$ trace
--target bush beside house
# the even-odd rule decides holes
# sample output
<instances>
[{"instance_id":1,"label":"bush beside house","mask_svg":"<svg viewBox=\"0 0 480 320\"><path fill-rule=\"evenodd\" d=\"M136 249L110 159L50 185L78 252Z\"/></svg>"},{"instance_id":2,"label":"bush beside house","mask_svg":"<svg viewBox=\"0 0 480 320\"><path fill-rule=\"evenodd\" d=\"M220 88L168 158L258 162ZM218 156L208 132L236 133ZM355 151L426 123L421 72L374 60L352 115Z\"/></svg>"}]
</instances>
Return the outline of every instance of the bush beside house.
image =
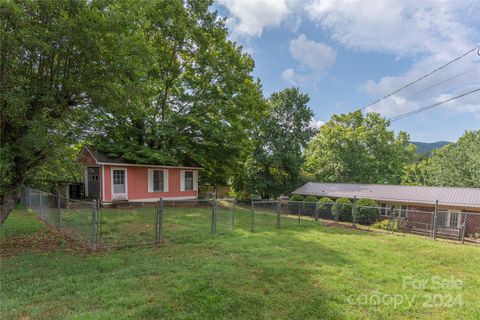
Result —
<instances>
[{"instance_id":1,"label":"bush beside house","mask_svg":"<svg viewBox=\"0 0 480 320\"><path fill-rule=\"evenodd\" d=\"M359 199L356 203L357 219L357 223L364 225L371 225L376 222L380 214L379 211L377 202L371 199Z\"/></svg>"},{"instance_id":2,"label":"bush beside house","mask_svg":"<svg viewBox=\"0 0 480 320\"><path fill-rule=\"evenodd\" d=\"M302 213L305 215L314 216L317 203L318 200L317 197L313 196L306 196L303 201L302 207L303 207Z\"/></svg>"},{"instance_id":3,"label":"bush beside house","mask_svg":"<svg viewBox=\"0 0 480 320\"><path fill-rule=\"evenodd\" d=\"M331 199L327 197L322 197L318 202L316 208L318 213L317 213L319 218L330 219L334 216L333 205L334 207L334 201Z\"/></svg>"},{"instance_id":4,"label":"bush beside house","mask_svg":"<svg viewBox=\"0 0 480 320\"><path fill-rule=\"evenodd\" d=\"M288 210L289 214L298 214L299 207L300 208L301 208L304 197L301 195L293 194L289 199L288 206Z\"/></svg>"},{"instance_id":5,"label":"bush beside house","mask_svg":"<svg viewBox=\"0 0 480 320\"><path fill-rule=\"evenodd\" d=\"M335 211L338 216L338 220L340 221L347 222L351 222L352 220L352 211L353 205L351 201L347 198L340 198L336 200L336 204L334 208L334 210L338 210L338 212Z\"/></svg>"}]
</instances>

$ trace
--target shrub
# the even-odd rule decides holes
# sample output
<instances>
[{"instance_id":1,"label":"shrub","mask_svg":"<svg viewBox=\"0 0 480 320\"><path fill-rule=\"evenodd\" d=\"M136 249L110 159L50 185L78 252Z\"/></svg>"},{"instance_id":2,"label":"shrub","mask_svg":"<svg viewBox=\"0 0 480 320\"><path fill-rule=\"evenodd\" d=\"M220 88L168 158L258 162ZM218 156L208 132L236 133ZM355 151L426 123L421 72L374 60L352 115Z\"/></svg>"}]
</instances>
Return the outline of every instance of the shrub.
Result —
<instances>
[{"instance_id":1,"label":"shrub","mask_svg":"<svg viewBox=\"0 0 480 320\"><path fill-rule=\"evenodd\" d=\"M371 226L374 228L379 229L388 230L390 222L388 219L387 219L380 221L376 222Z\"/></svg>"},{"instance_id":2,"label":"shrub","mask_svg":"<svg viewBox=\"0 0 480 320\"><path fill-rule=\"evenodd\" d=\"M357 218L357 223L365 225L370 225L376 222L380 214L377 202L371 199L361 199L356 202Z\"/></svg>"},{"instance_id":3,"label":"shrub","mask_svg":"<svg viewBox=\"0 0 480 320\"><path fill-rule=\"evenodd\" d=\"M301 203L304 199L305 198L301 195L293 194L289 199L288 206L288 210L290 214L298 214L298 211L302 204Z\"/></svg>"},{"instance_id":4,"label":"shrub","mask_svg":"<svg viewBox=\"0 0 480 320\"><path fill-rule=\"evenodd\" d=\"M290 195L289 201L303 201L304 199L304 197L302 195L294 194L291 197Z\"/></svg>"},{"instance_id":5,"label":"shrub","mask_svg":"<svg viewBox=\"0 0 480 320\"><path fill-rule=\"evenodd\" d=\"M333 209L334 201L333 200L327 197L322 197L318 202L316 208L318 216L318 217L323 218L331 218L334 212L333 213Z\"/></svg>"},{"instance_id":6,"label":"shrub","mask_svg":"<svg viewBox=\"0 0 480 320\"><path fill-rule=\"evenodd\" d=\"M347 198L340 198L336 200L336 205L334 210L338 210L338 217L339 221L351 222L352 220L352 209L353 205L351 201Z\"/></svg>"},{"instance_id":7,"label":"shrub","mask_svg":"<svg viewBox=\"0 0 480 320\"><path fill-rule=\"evenodd\" d=\"M315 204L318 200L317 197L313 196L306 196L303 201L306 202L315 202Z\"/></svg>"},{"instance_id":8,"label":"shrub","mask_svg":"<svg viewBox=\"0 0 480 320\"><path fill-rule=\"evenodd\" d=\"M303 214L308 215L312 215L312 217L315 213L316 204L318 199L314 196L306 196L303 201L302 207L303 211Z\"/></svg>"}]
</instances>

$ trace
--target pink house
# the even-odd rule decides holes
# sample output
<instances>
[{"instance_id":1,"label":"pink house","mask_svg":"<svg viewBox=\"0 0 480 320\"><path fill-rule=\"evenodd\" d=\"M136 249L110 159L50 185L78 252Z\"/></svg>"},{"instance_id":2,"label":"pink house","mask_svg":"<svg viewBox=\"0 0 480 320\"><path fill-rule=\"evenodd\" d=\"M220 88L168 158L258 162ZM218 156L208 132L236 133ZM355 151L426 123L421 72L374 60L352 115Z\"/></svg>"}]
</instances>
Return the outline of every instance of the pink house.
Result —
<instances>
[{"instance_id":1,"label":"pink house","mask_svg":"<svg viewBox=\"0 0 480 320\"><path fill-rule=\"evenodd\" d=\"M198 167L153 165L128 163L120 158L115 158L109 157L106 153L100 152L89 146L84 146L79 155L78 160L84 167L85 197L100 199L105 202L122 201L140 202L157 201L161 198L168 200L179 199L196 199L198 196Z\"/></svg>"}]
</instances>

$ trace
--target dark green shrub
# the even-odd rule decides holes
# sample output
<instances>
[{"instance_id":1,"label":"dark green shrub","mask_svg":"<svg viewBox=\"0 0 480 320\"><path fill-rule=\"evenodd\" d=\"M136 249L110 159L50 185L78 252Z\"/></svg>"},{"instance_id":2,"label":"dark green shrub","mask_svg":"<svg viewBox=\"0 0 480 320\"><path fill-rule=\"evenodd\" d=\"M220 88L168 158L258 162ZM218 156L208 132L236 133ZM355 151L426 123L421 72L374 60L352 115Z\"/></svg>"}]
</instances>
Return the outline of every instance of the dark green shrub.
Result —
<instances>
[{"instance_id":1,"label":"dark green shrub","mask_svg":"<svg viewBox=\"0 0 480 320\"><path fill-rule=\"evenodd\" d=\"M310 196L306 196L303 201L306 202L315 202L315 204L318 200L317 197L309 195Z\"/></svg>"},{"instance_id":2,"label":"dark green shrub","mask_svg":"<svg viewBox=\"0 0 480 320\"><path fill-rule=\"evenodd\" d=\"M304 197L302 195L294 194L290 196L289 201L303 201L304 199Z\"/></svg>"},{"instance_id":3,"label":"dark green shrub","mask_svg":"<svg viewBox=\"0 0 480 320\"><path fill-rule=\"evenodd\" d=\"M333 218L333 213L334 215L333 209L334 201L331 199L327 197L322 197L318 202L316 207L317 211L317 216L320 218L330 219Z\"/></svg>"},{"instance_id":4,"label":"dark green shrub","mask_svg":"<svg viewBox=\"0 0 480 320\"><path fill-rule=\"evenodd\" d=\"M314 196L306 196L303 201L302 208L303 206L302 214L307 215L313 216L315 213L316 204L318 199Z\"/></svg>"},{"instance_id":5,"label":"dark green shrub","mask_svg":"<svg viewBox=\"0 0 480 320\"><path fill-rule=\"evenodd\" d=\"M353 205L351 201L347 198L340 198L336 200L335 211L338 215L338 217L339 221L350 222L352 221L352 209ZM336 211L337 210L338 210L338 214Z\"/></svg>"},{"instance_id":6,"label":"dark green shrub","mask_svg":"<svg viewBox=\"0 0 480 320\"><path fill-rule=\"evenodd\" d=\"M288 207L288 212L291 214L298 214L298 210L301 209L302 203L302 202L304 199L305 198L301 195L294 194L289 198Z\"/></svg>"},{"instance_id":7,"label":"dark green shrub","mask_svg":"<svg viewBox=\"0 0 480 320\"><path fill-rule=\"evenodd\" d=\"M357 220L358 223L364 225L370 225L376 222L380 214L380 210L379 206L377 202L371 199L360 199L356 202Z\"/></svg>"}]
</instances>

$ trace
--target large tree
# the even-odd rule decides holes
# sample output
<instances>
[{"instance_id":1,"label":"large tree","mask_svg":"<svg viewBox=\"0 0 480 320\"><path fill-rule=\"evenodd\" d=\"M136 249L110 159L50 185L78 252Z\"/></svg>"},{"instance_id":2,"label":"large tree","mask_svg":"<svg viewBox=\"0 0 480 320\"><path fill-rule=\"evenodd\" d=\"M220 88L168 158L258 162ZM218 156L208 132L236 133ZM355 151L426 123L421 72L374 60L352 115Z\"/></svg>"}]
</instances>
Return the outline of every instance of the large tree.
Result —
<instances>
[{"instance_id":1,"label":"large tree","mask_svg":"<svg viewBox=\"0 0 480 320\"><path fill-rule=\"evenodd\" d=\"M203 183L215 184L225 184L227 180L245 159L249 132L255 125L260 111L263 107L263 99L260 85L250 74L254 66L253 60L231 41L227 40L228 32L225 26L225 20L218 17L216 13L209 10L212 1L167 1L146 2L144 7L139 9L141 17L140 26L145 35L146 47L150 60L142 88L143 95L137 99L131 99L128 107L123 109L113 118L107 113L96 116L97 128L101 128L97 144L105 151L135 162L157 162L167 164L196 164L202 167L200 178Z\"/></svg>"},{"instance_id":2,"label":"large tree","mask_svg":"<svg viewBox=\"0 0 480 320\"><path fill-rule=\"evenodd\" d=\"M121 84L134 80L137 69L144 65L135 53L138 41L132 20L127 11L121 10L118 5L107 1L80 1L3 1L0 5L0 78L1 180L0 196L1 208L1 223L5 221L19 195L19 186L43 164L51 158L55 158L57 150L74 142L84 135L90 112L114 103L119 104L125 101Z\"/></svg>"},{"instance_id":3,"label":"large tree","mask_svg":"<svg viewBox=\"0 0 480 320\"><path fill-rule=\"evenodd\" d=\"M307 94L301 92L296 88L287 88L270 96L267 102L267 108L252 136L253 152L251 156L245 163L241 172L234 180L234 189L250 194L258 194L263 198L270 198L291 192L295 188L302 182L300 171L304 162L303 149L316 131L309 126L313 116L313 112L308 106L309 98Z\"/></svg>"},{"instance_id":4,"label":"large tree","mask_svg":"<svg viewBox=\"0 0 480 320\"><path fill-rule=\"evenodd\" d=\"M5 220L18 197L20 185L48 161L58 159L58 151L81 140L95 142L107 151L133 161L167 163L192 162L204 167L201 177L212 184L225 182L246 155L249 130L254 126L263 102L260 84L250 76L254 61L234 43L228 41L225 21L210 10L211 0L186 1L178 0L166 1L93 1L83 0L61 1L47 0L38 2L28 1L8 1L0 3L1 39L0 53L1 121L1 223Z\"/></svg>"},{"instance_id":5,"label":"large tree","mask_svg":"<svg viewBox=\"0 0 480 320\"><path fill-rule=\"evenodd\" d=\"M480 130L475 131L467 131L457 142L445 146L432 152L432 156L406 167L403 178L403 182L407 184L412 184L442 186L473 187L480 187Z\"/></svg>"},{"instance_id":6,"label":"large tree","mask_svg":"<svg viewBox=\"0 0 480 320\"><path fill-rule=\"evenodd\" d=\"M376 113L368 113L364 116L360 110L349 114L334 115L326 124L321 127L317 135L309 144L306 150L306 157L305 174L309 179L325 182L383 183L400 183L403 168L414 157L415 147L409 143L409 136L404 132L400 132L396 136L393 130L389 130L389 122Z\"/></svg>"}]
</instances>

